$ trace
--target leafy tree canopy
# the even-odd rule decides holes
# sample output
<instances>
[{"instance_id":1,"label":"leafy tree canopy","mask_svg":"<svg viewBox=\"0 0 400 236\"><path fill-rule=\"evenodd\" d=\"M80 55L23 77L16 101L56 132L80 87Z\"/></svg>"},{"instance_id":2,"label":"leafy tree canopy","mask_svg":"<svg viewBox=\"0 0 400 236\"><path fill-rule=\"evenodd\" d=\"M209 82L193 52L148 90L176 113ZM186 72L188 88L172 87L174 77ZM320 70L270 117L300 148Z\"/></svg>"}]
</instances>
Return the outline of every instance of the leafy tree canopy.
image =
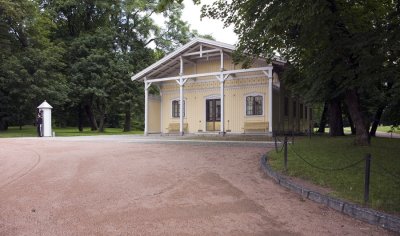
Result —
<instances>
[{"instance_id":1,"label":"leafy tree canopy","mask_svg":"<svg viewBox=\"0 0 400 236\"><path fill-rule=\"evenodd\" d=\"M285 76L285 83L306 96L309 101L320 102L338 98L344 100L356 125L356 143L364 145L369 143L367 117L363 108L372 105L363 103L381 88L385 88L390 83L399 84L399 33L400 3L389 0L373 0L357 1L335 0L316 1L306 0L284 1L269 0L260 2L256 0L243 1L235 0L229 2L225 0L219 0L212 5L203 7L202 11L204 16L222 19L226 25L234 25L235 32L239 35L238 52L242 55L261 56L271 59L278 53L288 60L288 68Z\"/></svg>"}]
</instances>

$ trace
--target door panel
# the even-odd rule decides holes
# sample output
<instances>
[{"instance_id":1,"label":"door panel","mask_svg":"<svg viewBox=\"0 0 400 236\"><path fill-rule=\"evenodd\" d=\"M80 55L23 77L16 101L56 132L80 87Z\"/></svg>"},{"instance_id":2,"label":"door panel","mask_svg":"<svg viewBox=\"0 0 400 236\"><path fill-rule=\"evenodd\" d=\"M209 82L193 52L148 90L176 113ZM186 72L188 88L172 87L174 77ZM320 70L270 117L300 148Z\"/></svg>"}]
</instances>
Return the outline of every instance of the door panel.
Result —
<instances>
[{"instance_id":1,"label":"door panel","mask_svg":"<svg viewBox=\"0 0 400 236\"><path fill-rule=\"evenodd\" d=\"M221 111L221 103L220 99L207 99L206 102L206 131L217 131L220 129Z\"/></svg>"}]
</instances>

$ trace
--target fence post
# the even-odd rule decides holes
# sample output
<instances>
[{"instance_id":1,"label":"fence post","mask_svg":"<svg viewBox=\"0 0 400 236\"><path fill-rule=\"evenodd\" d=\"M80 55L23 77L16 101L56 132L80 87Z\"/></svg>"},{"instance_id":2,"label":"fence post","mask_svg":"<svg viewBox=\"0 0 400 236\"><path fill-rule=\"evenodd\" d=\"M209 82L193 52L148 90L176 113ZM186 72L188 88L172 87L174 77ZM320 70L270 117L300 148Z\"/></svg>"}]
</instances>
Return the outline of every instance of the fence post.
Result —
<instances>
[{"instance_id":1,"label":"fence post","mask_svg":"<svg viewBox=\"0 0 400 236\"><path fill-rule=\"evenodd\" d=\"M286 135L284 138L284 167L286 172L288 170L287 165L287 157L288 159L287 154L287 146L288 138Z\"/></svg>"},{"instance_id":2,"label":"fence post","mask_svg":"<svg viewBox=\"0 0 400 236\"><path fill-rule=\"evenodd\" d=\"M370 176L370 170L371 154L367 153L365 157L365 170L364 193L364 204L366 205L368 203L369 199L369 194Z\"/></svg>"}]
</instances>

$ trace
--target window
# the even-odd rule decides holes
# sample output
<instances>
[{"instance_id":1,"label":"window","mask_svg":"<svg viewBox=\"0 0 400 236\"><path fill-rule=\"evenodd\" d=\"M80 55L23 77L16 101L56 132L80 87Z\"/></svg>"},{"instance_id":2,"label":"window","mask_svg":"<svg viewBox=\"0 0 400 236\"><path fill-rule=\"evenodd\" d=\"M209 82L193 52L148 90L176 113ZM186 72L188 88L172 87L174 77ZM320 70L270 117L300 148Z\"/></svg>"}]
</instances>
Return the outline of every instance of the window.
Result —
<instances>
[{"instance_id":1,"label":"window","mask_svg":"<svg viewBox=\"0 0 400 236\"><path fill-rule=\"evenodd\" d=\"M305 108L305 119L307 119L308 109L306 105Z\"/></svg>"},{"instance_id":2,"label":"window","mask_svg":"<svg viewBox=\"0 0 400 236\"><path fill-rule=\"evenodd\" d=\"M263 97L259 95L257 96L247 96L246 99L246 115L262 115L263 113Z\"/></svg>"},{"instance_id":3,"label":"window","mask_svg":"<svg viewBox=\"0 0 400 236\"><path fill-rule=\"evenodd\" d=\"M296 101L293 101L293 117L296 117L297 113L297 110Z\"/></svg>"},{"instance_id":4,"label":"window","mask_svg":"<svg viewBox=\"0 0 400 236\"><path fill-rule=\"evenodd\" d=\"M180 116L180 101L178 100L173 100L172 103L172 117L177 118L181 117ZM183 117L185 117L185 101L183 101Z\"/></svg>"},{"instance_id":5,"label":"window","mask_svg":"<svg viewBox=\"0 0 400 236\"><path fill-rule=\"evenodd\" d=\"M289 101L288 97L285 97L284 100L284 115L287 116L289 115Z\"/></svg>"},{"instance_id":6,"label":"window","mask_svg":"<svg viewBox=\"0 0 400 236\"><path fill-rule=\"evenodd\" d=\"M300 110L299 108L300 112L300 119L303 119L303 115L304 111L303 108L303 104L300 104Z\"/></svg>"}]
</instances>

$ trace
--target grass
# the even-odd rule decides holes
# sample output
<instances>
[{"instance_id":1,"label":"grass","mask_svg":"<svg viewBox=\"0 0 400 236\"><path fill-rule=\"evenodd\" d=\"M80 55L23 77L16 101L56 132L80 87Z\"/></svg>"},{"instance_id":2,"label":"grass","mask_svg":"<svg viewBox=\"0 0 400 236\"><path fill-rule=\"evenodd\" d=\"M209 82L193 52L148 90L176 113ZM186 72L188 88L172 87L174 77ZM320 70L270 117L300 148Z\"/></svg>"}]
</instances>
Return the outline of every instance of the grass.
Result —
<instances>
[{"instance_id":1,"label":"grass","mask_svg":"<svg viewBox=\"0 0 400 236\"><path fill-rule=\"evenodd\" d=\"M388 132L391 131L391 126L378 126L377 128L377 132L378 131L386 133L390 133ZM350 134L351 132L351 128L349 127L344 127L344 132ZM400 127L398 128L395 127L393 130L393 134L394 133L400 134ZM325 133L329 133L329 127L326 127L325 129ZM318 128L314 128L314 132L317 132L318 130Z\"/></svg>"},{"instance_id":2,"label":"grass","mask_svg":"<svg viewBox=\"0 0 400 236\"><path fill-rule=\"evenodd\" d=\"M373 138L371 147L359 147L353 145L353 136L338 137L318 136L314 136L310 139L306 138L298 138L293 146L289 143L288 152L288 170L287 175L292 176L299 177L321 186L330 188L333 192L330 195L351 201L359 204L363 204L364 178L364 161L349 169L337 171L327 171L317 169L307 164L296 155L294 151L314 165L320 167L333 169L347 166L364 158L367 153L371 153L372 157L371 166L370 199L369 205L374 209L381 210L391 213L400 214L400 139ZM283 173L283 152L277 154L274 150L269 153L271 167Z\"/></svg>"},{"instance_id":3,"label":"grass","mask_svg":"<svg viewBox=\"0 0 400 236\"><path fill-rule=\"evenodd\" d=\"M393 127L389 126L378 126L377 130L382 132L386 132L386 133L392 130L390 129ZM400 134L400 127L396 128L396 126L393 130L393 134L394 133Z\"/></svg>"},{"instance_id":4,"label":"grass","mask_svg":"<svg viewBox=\"0 0 400 236\"><path fill-rule=\"evenodd\" d=\"M84 136L107 135L114 135L137 134L143 134L143 131L135 131L125 132L120 128L106 128L104 133L96 131L91 131L90 128L86 128L81 132L75 127L68 127L66 128L54 128L53 130L56 136ZM0 133L0 138L21 137L36 137L37 135L36 131L36 127L32 126L23 126L21 130L17 127L11 127L6 131Z\"/></svg>"}]
</instances>

